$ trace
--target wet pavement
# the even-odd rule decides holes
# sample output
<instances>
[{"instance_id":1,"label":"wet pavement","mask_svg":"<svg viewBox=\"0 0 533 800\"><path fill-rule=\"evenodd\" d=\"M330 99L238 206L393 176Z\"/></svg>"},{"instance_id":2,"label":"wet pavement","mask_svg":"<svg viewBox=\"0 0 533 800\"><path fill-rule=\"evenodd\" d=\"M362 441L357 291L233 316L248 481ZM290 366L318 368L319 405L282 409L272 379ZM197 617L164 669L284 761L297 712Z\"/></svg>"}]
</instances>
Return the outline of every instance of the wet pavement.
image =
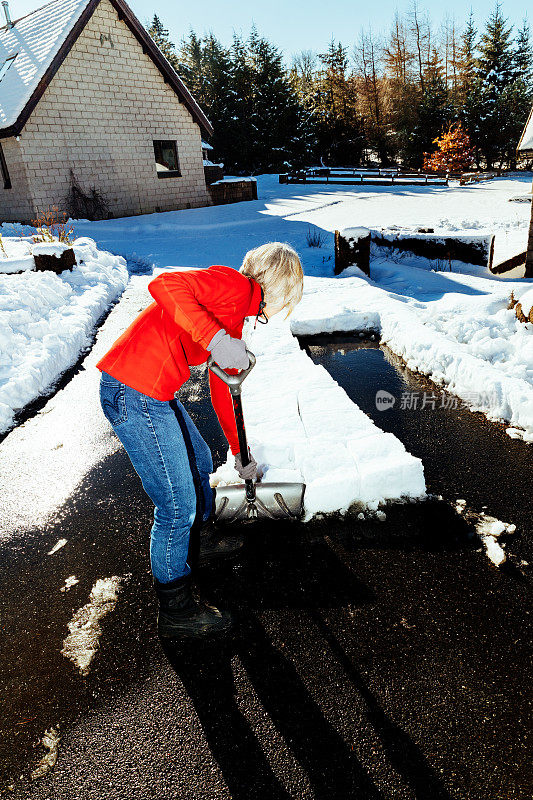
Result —
<instances>
[{"instance_id":1,"label":"wet pavement","mask_svg":"<svg viewBox=\"0 0 533 800\"><path fill-rule=\"evenodd\" d=\"M310 352L381 427L394 433L424 462L429 491L444 499L387 508L387 520L330 519L308 525L260 524L248 529L244 549L238 558L199 569L197 582L208 599L233 610L239 622L235 637L224 643L161 647L154 626L155 606L149 569L148 542L152 508L123 450L113 454L90 472L44 543L39 529L2 548L0 578L2 589L0 669L0 785L3 796L25 798L100 798L117 799L306 798L528 800L532 797L531 630L530 572L520 561L531 557L529 527L531 485L530 448L504 435L501 427L465 410L376 411L375 387L391 392L436 390L374 344L343 340L314 340ZM86 601L98 578L125 575L115 609L102 619L99 647L85 678L60 651L73 615ZM488 560L469 523L453 511L456 498L518 526L508 545L510 569L496 569ZM198 373L180 396L212 447L216 464L225 453L225 443L206 394L206 377ZM32 782L29 776L45 752L38 740L53 726L61 735L56 766L44 777ZM80 581L65 593L59 590L73 574ZM49 544L63 538L68 542L52 556Z\"/></svg>"}]
</instances>

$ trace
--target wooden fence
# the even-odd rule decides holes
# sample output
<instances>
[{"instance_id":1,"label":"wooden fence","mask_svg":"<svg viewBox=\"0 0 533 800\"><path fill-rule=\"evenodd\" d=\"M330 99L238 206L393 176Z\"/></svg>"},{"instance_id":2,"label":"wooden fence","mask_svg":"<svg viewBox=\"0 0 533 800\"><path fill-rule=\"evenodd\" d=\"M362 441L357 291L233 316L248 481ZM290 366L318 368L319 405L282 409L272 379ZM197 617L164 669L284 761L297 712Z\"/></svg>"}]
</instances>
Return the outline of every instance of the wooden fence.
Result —
<instances>
[{"instance_id":1,"label":"wooden fence","mask_svg":"<svg viewBox=\"0 0 533 800\"><path fill-rule=\"evenodd\" d=\"M383 168L374 170L322 168L310 168L307 169L279 175L279 182L283 184L328 184L351 185L428 185L447 186L449 181L449 174L441 175L434 173L405 172L400 170Z\"/></svg>"}]
</instances>

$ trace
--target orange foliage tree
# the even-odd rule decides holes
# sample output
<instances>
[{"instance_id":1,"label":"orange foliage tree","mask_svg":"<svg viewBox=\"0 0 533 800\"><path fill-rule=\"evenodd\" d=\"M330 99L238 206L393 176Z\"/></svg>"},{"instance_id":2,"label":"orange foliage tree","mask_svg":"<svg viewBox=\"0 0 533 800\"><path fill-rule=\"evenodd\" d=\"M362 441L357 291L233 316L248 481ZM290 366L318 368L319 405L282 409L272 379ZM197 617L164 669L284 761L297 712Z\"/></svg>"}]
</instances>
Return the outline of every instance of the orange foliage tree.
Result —
<instances>
[{"instance_id":1,"label":"orange foliage tree","mask_svg":"<svg viewBox=\"0 0 533 800\"><path fill-rule=\"evenodd\" d=\"M450 125L447 131L433 141L438 149L432 154L424 153L424 169L433 172L462 172L471 168L474 162L473 151L469 136L459 121Z\"/></svg>"}]
</instances>

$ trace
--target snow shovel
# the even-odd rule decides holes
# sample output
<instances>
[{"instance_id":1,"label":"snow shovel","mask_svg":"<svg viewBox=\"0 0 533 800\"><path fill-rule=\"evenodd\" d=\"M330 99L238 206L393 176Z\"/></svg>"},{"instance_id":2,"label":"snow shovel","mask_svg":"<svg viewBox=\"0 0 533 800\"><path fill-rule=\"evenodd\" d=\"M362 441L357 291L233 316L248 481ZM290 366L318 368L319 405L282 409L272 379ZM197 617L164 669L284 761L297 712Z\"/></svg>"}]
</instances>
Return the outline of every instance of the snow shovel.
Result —
<instances>
[{"instance_id":1,"label":"snow shovel","mask_svg":"<svg viewBox=\"0 0 533 800\"><path fill-rule=\"evenodd\" d=\"M262 519L275 520L279 519L294 520L300 518L303 512L303 498L305 485L300 483L255 483L251 480L246 480L245 484L216 487L215 520L222 523L241 522L250 522ZM232 398L240 450L241 462L244 467L249 463L248 447L243 415L241 395L242 383L257 362L255 356L247 349L250 365L236 375L229 375L218 365L210 354L207 363L210 370L228 385Z\"/></svg>"}]
</instances>

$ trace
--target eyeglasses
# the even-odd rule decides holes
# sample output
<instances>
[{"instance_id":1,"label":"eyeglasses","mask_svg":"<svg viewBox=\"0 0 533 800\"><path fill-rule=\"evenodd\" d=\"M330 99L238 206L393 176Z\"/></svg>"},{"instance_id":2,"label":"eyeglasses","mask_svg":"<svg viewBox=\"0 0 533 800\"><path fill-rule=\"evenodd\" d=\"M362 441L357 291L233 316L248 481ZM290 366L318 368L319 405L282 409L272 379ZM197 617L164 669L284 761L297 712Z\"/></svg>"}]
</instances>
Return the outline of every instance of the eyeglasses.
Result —
<instances>
[{"instance_id":1,"label":"eyeglasses","mask_svg":"<svg viewBox=\"0 0 533 800\"><path fill-rule=\"evenodd\" d=\"M254 331L258 320L262 324L267 324L269 320L264 311L266 304L262 299L260 302L258 314L256 316L256 320L254 324Z\"/></svg>"}]
</instances>

